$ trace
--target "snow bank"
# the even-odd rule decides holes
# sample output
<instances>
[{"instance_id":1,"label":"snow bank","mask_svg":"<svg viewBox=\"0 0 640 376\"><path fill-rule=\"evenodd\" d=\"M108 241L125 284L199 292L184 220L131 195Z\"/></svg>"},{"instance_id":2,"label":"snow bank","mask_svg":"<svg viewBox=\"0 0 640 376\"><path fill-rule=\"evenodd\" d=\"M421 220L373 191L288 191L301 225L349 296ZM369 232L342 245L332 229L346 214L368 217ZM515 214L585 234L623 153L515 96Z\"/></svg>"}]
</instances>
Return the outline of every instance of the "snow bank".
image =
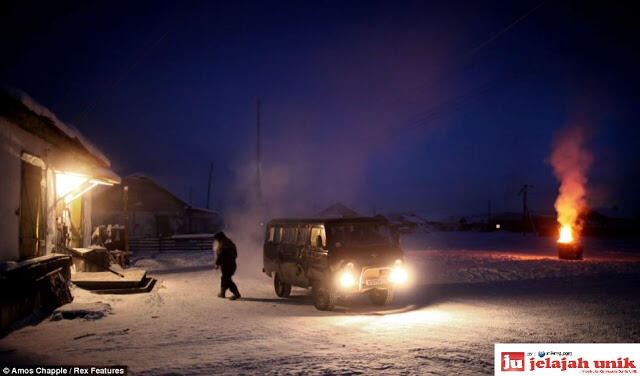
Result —
<instances>
[{"instance_id":1,"label":"snow bank","mask_svg":"<svg viewBox=\"0 0 640 376\"><path fill-rule=\"evenodd\" d=\"M590 238L584 239L585 259L581 261L558 260L555 240L551 238L528 236L507 232L484 233L480 232L436 232L427 234L421 233L407 235L402 238L402 243L407 259L417 283L424 285L436 283L485 282L544 279L588 276L594 278L609 275L637 274L640 270L640 245L637 240L629 239L623 240Z\"/></svg>"},{"instance_id":2,"label":"snow bank","mask_svg":"<svg viewBox=\"0 0 640 376\"><path fill-rule=\"evenodd\" d=\"M473 375L493 373L493 343L524 342L549 343L580 342L636 342L640 336L640 253L620 252L619 244L632 251L633 246L624 242L591 247L586 261L563 261L554 257L552 240L509 234L456 233L452 232L405 238L406 258L418 283L398 293L392 305L383 309L372 306L365 297L354 297L331 312L316 311L307 290L294 288L289 299L277 298L271 281L248 261L257 249L239 243L239 267L246 271L234 277L244 298L237 301L217 298L221 272L212 270L213 252L157 252L135 253L132 260L135 266L148 266L149 274L158 279L157 287L149 294L99 295L75 288L73 294L76 303L93 303L98 300L111 306L114 312L97 321L77 320L44 321L36 326L26 326L0 339L0 362L20 364L85 364L89 361L101 364L127 364L134 375L339 374L402 374ZM418 248L420 243L429 245L428 249Z\"/></svg>"},{"instance_id":3,"label":"snow bank","mask_svg":"<svg viewBox=\"0 0 640 376\"><path fill-rule=\"evenodd\" d=\"M111 307L109 304L100 302L94 302L92 303L70 303L62 306L55 310L52 315L50 320L55 321L64 319L68 320L72 320L79 318L89 321L99 320L111 312Z\"/></svg>"},{"instance_id":4,"label":"snow bank","mask_svg":"<svg viewBox=\"0 0 640 376\"><path fill-rule=\"evenodd\" d=\"M161 251L157 252L135 252L132 256L131 264L136 267L144 269L148 272L169 272L172 270L182 271L186 268L199 268L210 267L212 270L215 261L213 251L168 251L164 252Z\"/></svg>"}]
</instances>

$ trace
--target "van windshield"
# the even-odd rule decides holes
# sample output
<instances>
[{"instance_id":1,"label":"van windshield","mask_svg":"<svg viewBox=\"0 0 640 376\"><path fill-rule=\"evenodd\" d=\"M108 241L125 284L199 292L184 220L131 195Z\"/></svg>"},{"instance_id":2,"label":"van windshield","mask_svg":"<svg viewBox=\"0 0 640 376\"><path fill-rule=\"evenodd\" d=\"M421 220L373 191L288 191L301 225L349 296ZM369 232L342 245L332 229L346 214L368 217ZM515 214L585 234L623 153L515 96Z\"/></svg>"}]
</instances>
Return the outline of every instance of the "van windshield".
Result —
<instances>
[{"instance_id":1,"label":"van windshield","mask_svg":"<svg viewBox=\"0 0 640 376\"><path fill-rule=\"evenodd\" d=\"M340 243L345 246L362 245L384 245L391 244L393 241L390 229L389 229L388 225L379 223L360 223L348 224L333 225L329 227L329 234L332 243Z\"/></svg>"}]
</instances>

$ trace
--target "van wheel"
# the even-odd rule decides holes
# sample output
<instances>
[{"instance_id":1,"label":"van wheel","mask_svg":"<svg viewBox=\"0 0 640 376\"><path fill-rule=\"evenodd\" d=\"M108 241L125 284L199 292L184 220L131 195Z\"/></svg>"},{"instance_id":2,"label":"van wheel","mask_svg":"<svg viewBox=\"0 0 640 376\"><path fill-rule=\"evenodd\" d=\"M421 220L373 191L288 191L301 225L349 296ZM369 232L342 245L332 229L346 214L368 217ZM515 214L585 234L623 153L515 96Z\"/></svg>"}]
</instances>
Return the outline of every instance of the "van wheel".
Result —
<instances>
[{"instance_id":1,"label":"van wheel","mask_svg":"<svg viewBox=\"0 0 640 376\"><path fill-rule=\"evenodd\" d=\"M274 277L274 288L277 296L280 297L289 297L291 292L291 285L286 283L282 282L278 273L276 273Z\"/></svg>"},{"instance_id":2,"label":"van wheel","mask_svg":"<svg viewBox=\"0 0 640 376\"><path fill-rule=\"evenodd\" d=\"M331 289L324 284L325 283L315 282L312 288L313 302L316 309L323 311L329 311L333 310L335 302L335 296Z\"/></svg>"},{"instance_id":3,"label":"van wheel","mask_svg":"<svg viewBox=\"0 0 640 376\"><path fill-rule=\"evenodd\" d=\"M392 289L387 289L383 290L379 289L369 290L368 295L370 300L373 305L379 306L383 306L387 305L391 302L393 295Z\"/></svg>"}]
</instances>

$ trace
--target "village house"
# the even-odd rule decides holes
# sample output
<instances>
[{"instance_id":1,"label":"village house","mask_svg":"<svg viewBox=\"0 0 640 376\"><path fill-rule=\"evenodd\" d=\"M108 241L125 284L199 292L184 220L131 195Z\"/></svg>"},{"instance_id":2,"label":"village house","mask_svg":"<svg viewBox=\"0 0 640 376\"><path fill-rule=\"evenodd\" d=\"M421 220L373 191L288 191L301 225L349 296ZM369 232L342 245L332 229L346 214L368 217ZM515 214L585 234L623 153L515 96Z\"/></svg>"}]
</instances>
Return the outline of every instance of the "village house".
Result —
<instances>
[{"instance_id":1,"label":"village house","mask_svg":"<svg viewBox=\"0 0 640 376\"><path fill-rule=\"evenodd\" d=\"M50 111L39 105L24 93L3 90L0 94L0 168L2 175L0 182L0 298L0 329L4 329L34 310L55 302L61 303L71 299L55 295L65 290L70 276L71 257L56 253L57 247L87 247L90 243L92 224L92 190L99 185L112 185L120 183L120 179L110 168L110 161L74 128L62 122Z\"/></svg>"},{"instance_id":2,"label":"village house","mask_svg":"<svg viewBox=\"0 0 640 376\"><path fill-rule=\"evenodd\" d=\"M129 249L133 251L142 250L158 250L177 249L181 250L210 249L213 234L221 229L223 225L222 218L217 212L193 206L183 200L150 177L142 174L133 174L123 178L121 185L103 188L94 195L93 210L93 225L122 225L125 221L125 216L128 216ZM125 191L127 206L125 215Z\"/></svg>"}]
</instances>

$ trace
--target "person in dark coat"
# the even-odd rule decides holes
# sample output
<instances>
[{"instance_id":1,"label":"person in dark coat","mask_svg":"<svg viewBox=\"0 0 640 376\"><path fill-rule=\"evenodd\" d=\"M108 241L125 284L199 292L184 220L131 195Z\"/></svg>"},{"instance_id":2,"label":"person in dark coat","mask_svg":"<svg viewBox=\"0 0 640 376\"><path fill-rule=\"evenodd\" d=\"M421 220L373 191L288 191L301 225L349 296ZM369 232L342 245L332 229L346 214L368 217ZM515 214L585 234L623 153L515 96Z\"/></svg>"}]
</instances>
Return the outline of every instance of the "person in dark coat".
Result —
<instances>
[{"instance_id":1,"label":"person in dark coat","mask_svg":"<svg viewBox=\"0 0 640 376\"><path fill-rule=\"evenodd\" d=\"M223 232L219 232L214 235L214 249L216 249L217 256L215 264L217 269L220 268L222 273L221 280L221 290L217 297L225 298L226 290L229 289L233 295L230 299L233 300L239 299L241 296L235 283L233 282L232 277L236 270L237 264L236 266L237 250L235 245Z\"/></svg>"}]
</instances>

